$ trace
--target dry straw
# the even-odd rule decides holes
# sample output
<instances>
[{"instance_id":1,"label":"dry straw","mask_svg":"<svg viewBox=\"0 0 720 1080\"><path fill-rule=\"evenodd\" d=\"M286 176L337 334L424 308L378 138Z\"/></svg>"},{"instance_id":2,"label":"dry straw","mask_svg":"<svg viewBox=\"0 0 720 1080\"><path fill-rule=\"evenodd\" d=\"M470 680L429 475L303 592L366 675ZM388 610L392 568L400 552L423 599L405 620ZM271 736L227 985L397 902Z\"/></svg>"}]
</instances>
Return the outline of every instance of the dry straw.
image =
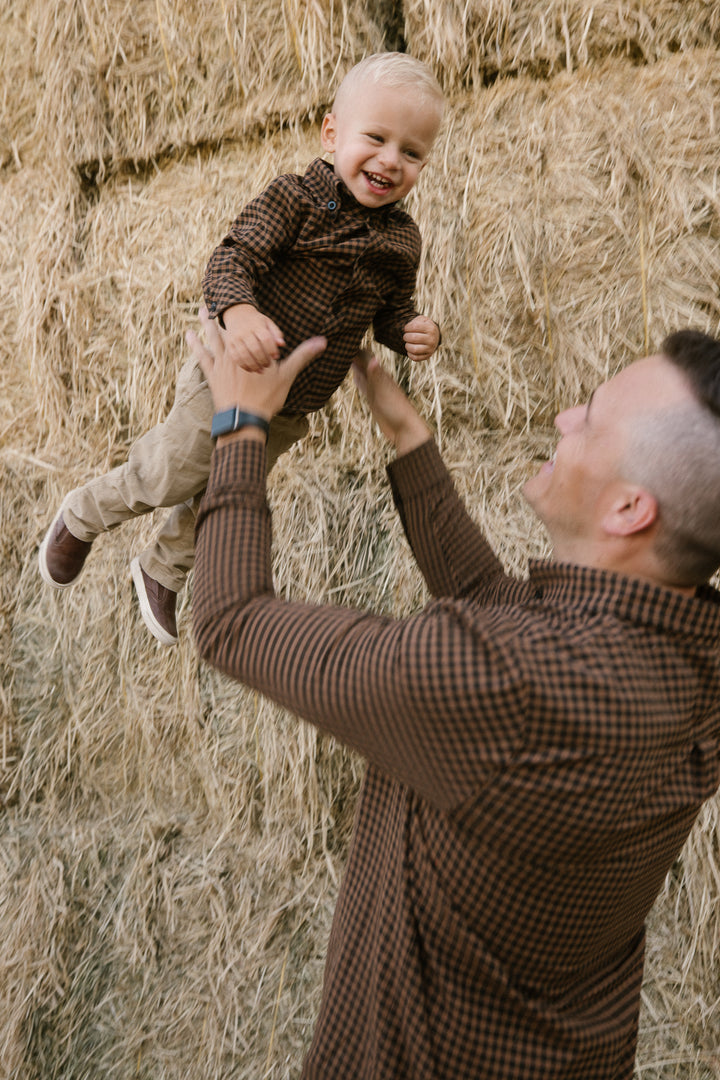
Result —
<instances>
[{"instance_id":1,"label":"dry straw","mask_svg":"<svg viewBox=\"0 0 720 1080\"><path fill-rule=\"evenodd\" d=\"M150 1077L186 1080L296 1076L312 1032L327 936L363 765L312 729L198 664L189 635L191 593L181 598L179 648L163 651L144 632L133 596L127 564L155 527L148 517L100 539L77 586L59 595L42 586L36 568L37 544L65 490L123 458L132 439L165 413L197 306L204 262L241 205L279 171L300 171L318 151L317 120L338 66L382 43L388 5L309 3L68 3L6 5L0 16L7 75L2 99L0 273L0 794L0 1076L21 1080ZM713 47L667 57L675 42L711 44L713 5L643 4L646 52L622 60L629 19L641 19L640 6L595 4L582 55L570 5L525 5L487 5L481 11L511 19L517 45L497 55L508 68L522 40L529 56L566 18L573 62L550 58L488 88L453 93L437 152L410 204L425 237L419 305L442 322L446 346L423 368L383 354L432 422L458 485L507 566L520 573L546 543L518 494L523 480L552 447L551 415L677 325L719 330L718 54ZM312 437L281 460L271 478L277 584L283 595L404 613L418 609L425 596L390 503L383 471L386 452L350 382L312 423ZM705 810L652 915L638 1069L643 1080L717 1079L719 876L717 801ZM428 34L453 17L451 4L405 5L408 32L424 10ZM449 87L468 78L438 53ZM585 70L539 76L582 60Z\"/></svg>"},{"instance_id":2,"label":"dry straw","mask_svg":"<svg viewBox=\"0 0 720 1080\"><path fill-rule=\"evenodd\" d=\"M23 0L6 6L0 25L5 32L6 73L17 80L18 90L0 100L0 159L28 161L50 154L54 163L68 159L92 178L122 160L145 161L164 152L236 135L253 126L300 120L327 100L337 73L357 57L384 48L384 33L373 18L373 5L350 4L341 0L184 0L180 4L164 0L68 0L54 5L41 0Z\"/></svg>"},{"instance_id":3,"label":"dry straw","mask_svg":"<svg viewBox=\"0 0 720 1080\"><path fill-rule=\"evenodd\" d=\"M453 0L440 4L430 0L407 0L403 5L408 48L432 66L446 87L454 91L491 80L501 74L524 72L542 77L595 64L609 57L624 57L642 66L697 47L716 47L720 42L720 10L713 0L531 0Z\"/></svg>"},{"instance_id":4,"label":"dry straw","mask_svg":"<svg viewBox=\"0 0 720 1080\"><path fill-rule=\"evenodd\" d=\"M666 331L690 324L715 333L720 325L720 256L716 165L720 148L717 102L720 91L720 59L715 50L700 50L643 68L612 60L596 72L558 76L549 84L525 75L455 99L435 166L412 206L429 242L425 267L425 296L448 326L443 372L457 376L459 413L473 400L479 422L494 428L550 421L556 410L587 395L600 378L659 343ZM418 386L428 378L418 371ZM442 197L428 198L433 187Z\"/></svg>"}]
</instances>

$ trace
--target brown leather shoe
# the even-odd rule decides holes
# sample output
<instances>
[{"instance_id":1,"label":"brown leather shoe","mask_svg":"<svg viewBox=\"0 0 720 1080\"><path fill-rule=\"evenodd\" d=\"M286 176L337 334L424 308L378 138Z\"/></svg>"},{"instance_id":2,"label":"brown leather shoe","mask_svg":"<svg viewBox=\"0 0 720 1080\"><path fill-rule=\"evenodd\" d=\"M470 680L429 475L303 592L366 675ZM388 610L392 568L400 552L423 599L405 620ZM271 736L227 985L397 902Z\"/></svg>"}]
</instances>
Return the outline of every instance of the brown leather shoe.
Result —
<instances>
[{"instance_id":1,"label":"brown leather shoe","mask_svg":"<svg viewBox=\"0 0 720 1080\"><path fill-rule=\"evenodd\" d=\"M39 552L39 567L41 576L46 583L56 588L65 588L73 584L81 571L93 542L77 539L67 528L60 512L43 539Z\"/></svg>"},{"instance_id":2,"label":"brown leather shoe","mask_svg":"<svg viewBox=\"0 0 720 1080\"><path fill-rule=\"evenodd\" d=\"M166 645L176 644L178 640L175 612L177 593L166 588L147 574L140 565L138 556L131 563L131 572L140 604L141 615L147 627L157 640Z\"/></svg>"}]
</instances>

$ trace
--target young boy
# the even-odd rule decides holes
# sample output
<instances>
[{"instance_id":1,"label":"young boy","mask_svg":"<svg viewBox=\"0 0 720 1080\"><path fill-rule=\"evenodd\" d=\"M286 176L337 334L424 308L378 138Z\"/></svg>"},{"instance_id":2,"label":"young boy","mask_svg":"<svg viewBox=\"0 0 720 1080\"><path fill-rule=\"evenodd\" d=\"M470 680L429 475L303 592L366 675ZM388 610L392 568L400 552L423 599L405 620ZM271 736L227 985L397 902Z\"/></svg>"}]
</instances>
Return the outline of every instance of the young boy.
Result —
<instances>
[{"instance_id":1,"label":"young boy","mask_svg":"<svg viewBox=\"0 0 720 1080\"><path fill-rule=\"evenodd\" d=\"M414 309L413 298L421 245L418 227L396 204L411 190L426 162L443 116L443 93L429 69L404 53L373 54L352 68L339 87L331 112L324 117L321 129L322 150L335 155L333 164L315 158L304 175L281 175L245 208L211 257L202 282L206 305L221 327L230 356L247 370L259 370L313 335L325 335L328 347L294 382L283 411L270 425L267 449L268 467L308 430L307 414L322 407L342 382L371 324L377 340L418 362L430 358L441 340L438 325ZM206 485L213 445L211 395L199 366L193 358L182 367L169 417L133 443L126 463L67 494L38 552L42 579L61 589L76 581L96 536L132 517L162 506L173 507L154 543L130 563L145 625L160 642L169 645L177 641L175 600L193 563L195 510Z\"/></svg>"}]
</instances>

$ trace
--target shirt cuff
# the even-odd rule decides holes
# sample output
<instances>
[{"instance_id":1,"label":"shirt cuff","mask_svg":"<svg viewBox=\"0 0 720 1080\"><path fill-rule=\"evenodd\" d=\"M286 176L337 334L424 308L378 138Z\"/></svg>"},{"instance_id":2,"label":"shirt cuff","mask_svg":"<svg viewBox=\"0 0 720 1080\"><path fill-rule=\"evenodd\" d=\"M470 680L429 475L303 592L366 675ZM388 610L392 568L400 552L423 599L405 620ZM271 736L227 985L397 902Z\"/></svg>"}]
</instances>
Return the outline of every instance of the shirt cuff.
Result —
<instances>
[{"instance_id":1,"label":"shirt cuff","mask_svg":"<svg viewBox=\"0 0 720 1080\"><path fill-rule=\"evenodd\" d=\"M265 500L267 476L266 453L266 442L257 440L236 440L215 446L212 458L210 474L206 492L211 496L220 490L235 489L239 492L250 492L260 495Z\"/></svg>"},{"instance_id":2,"label":"shirt cuff","mask_svg":"<svg viewBox=\"0 0 720 1080\"><path fill-rule=\"evenodd\" d=\"M396 501L400 498L405 498L436 484L447 482L448 474L434 439L431 437L413 450L397 458L388 465L387 470L392 491Z\"/></svg>"}]
</instances>

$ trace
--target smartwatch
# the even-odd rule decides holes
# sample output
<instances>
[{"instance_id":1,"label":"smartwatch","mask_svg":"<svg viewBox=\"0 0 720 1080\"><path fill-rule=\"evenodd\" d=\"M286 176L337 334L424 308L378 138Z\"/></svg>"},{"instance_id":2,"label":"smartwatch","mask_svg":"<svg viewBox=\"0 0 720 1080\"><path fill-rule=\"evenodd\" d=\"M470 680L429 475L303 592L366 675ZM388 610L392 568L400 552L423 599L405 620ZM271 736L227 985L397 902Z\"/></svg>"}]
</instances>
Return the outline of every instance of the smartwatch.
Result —
<instances>
[{"instance_id":1,"label":"smartwatch","mask_svg":"<svg viewBox=\"0 0 720 1080\"><path fill-rule=\"evenodd\" d=\"M215 413L212 419L211 432L211 438L216 439L220 436L234 432L249 426L256 427L262 430L268 436L270 424L266 419L256 414L243 411L236 406L231 408Z\"/></svg>"}]
</instances>

